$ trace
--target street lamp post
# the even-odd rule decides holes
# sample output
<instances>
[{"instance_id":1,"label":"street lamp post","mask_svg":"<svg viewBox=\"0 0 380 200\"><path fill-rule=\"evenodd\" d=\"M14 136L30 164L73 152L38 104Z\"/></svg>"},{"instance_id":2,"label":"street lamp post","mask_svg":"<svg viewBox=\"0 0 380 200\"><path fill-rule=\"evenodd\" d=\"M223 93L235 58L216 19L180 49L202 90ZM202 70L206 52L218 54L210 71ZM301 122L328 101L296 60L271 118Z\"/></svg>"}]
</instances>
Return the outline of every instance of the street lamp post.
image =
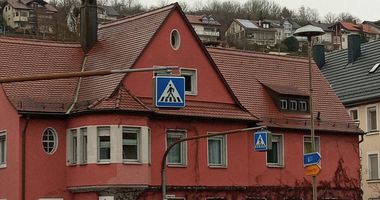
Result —
<instances>
[{"instance_id":1,"label":"street lamp post","mask_svg":"<svg viewBox=\"0 0 380 200\"><path fill-rule=\"evenodd\" d=\"M309 97L310 121L311 142L312 144L312 152L316 152L315 144L314 123L314 119L313 100L312 96L313 91L312 86L312 68L311 61L312 41L312 37L315 36L323 35L325 33L320 27L316 27L311 25L307 25L296 30L294 34L292 35L296 36L307 37L308 43L308 48L309 80L309 92L310 90ZM312 176L312 194L313 200L317 200L317 186L316 175Z\"/></svg>"}]
</instances>

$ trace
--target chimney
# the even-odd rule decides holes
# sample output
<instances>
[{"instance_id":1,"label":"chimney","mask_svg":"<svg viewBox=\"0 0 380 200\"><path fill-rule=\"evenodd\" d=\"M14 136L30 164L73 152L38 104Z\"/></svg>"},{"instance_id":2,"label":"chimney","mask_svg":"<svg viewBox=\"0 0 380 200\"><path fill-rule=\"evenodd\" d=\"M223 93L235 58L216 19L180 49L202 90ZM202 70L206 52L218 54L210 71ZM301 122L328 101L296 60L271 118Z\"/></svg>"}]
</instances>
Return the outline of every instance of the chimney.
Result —
<instances>
[{"instance_id":1,"label":"chimney","mask_svg":"<svg viewBox=\"0 0 380 200\"><path fill-rule=\"evenodd\" d=\"M361 53L361 40L360 35L354 34L348 36L348 63L352 63L358 59L360 57Z\"/></svg>"},{"instance_id":2,"label":"chimney","mask_svg":"<svg viewBox=\"0 0 380 200\"><path fill-rule=\"evenodd\" d=\"M80 11L80 38L82 49L87 53L95 44L97 40L97 33L98 29L97 20L97 5L96 0L81 0L82 3Z\"/></svg>"},{"instance_id":3,"label":"chimney","mask_svg":"<svg viewBox=\"0 0 380 200\"><path fill-rule=\"evenodd\" d=\"M315 62L319 69L322 69L323 65L324 67L325 61L325 48L323 44L317 44L313 46L313 57Z\"/></svg>"}]
</instances>

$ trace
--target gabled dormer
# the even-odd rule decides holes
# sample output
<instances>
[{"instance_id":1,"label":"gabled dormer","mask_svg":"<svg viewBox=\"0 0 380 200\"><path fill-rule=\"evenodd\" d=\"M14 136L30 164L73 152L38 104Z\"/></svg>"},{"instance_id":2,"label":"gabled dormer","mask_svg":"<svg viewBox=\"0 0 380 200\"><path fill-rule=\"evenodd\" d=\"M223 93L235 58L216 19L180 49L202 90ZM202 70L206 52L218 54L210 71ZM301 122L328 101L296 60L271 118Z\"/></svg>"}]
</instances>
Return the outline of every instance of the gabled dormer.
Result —
<instances>
[{"instance_id":1,"label":"gabled dormer","mask_svg":"<svg viewBox=\"0 0 380 200\"><path fill-rule=\"evenodd\" d=\"M271 97L277 108L280 112L300 113L304 114L309 112L309 94L301 90L296 87L288 85L279 85L275 84L261 83Z\"/></svg>"}]
</instances>

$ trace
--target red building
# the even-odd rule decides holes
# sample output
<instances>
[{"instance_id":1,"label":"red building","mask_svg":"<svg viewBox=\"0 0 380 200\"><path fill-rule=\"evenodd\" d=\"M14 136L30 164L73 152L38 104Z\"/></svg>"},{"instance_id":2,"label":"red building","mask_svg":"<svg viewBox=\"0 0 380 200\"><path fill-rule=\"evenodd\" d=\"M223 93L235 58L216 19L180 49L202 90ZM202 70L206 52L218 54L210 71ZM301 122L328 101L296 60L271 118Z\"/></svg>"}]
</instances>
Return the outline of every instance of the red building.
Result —
<instances>
[{"instance_id":1,"label":"red building","mask_svg":"<svg viewBox=\"0 0 380 200\"><path fill-rule=\"evenodd\" d=\"M0 77L6 77L36 74L129 68L136 69L157 66L179 66L179 70L135 73L81 78L62 79L2 84L0 95L0 199L15 200L52 199L56 200L161 199L160 164L166 147L177 139L201 135L213 132L254 127L261 125L267 126L273 133L272 150L267 152L257 152L253 150L253 132L246 132L186 142L175 147L168 156L167 174L168 194L173 194L179 199L311 199L310 177L305 176L302 155L310 150L308 107L307 62L302 59L267 55L220 49L205 49L178 5L175 4L101 25L97 36L89 30L97 30L96 23L89 21L83 25L88 32L83 34L82 45L0 37ZM322 171L318 177L319 197L323 199L360 199L358 136L361 132L351 121L343 106L315 65L314 68L317 146L322 156ZM184 76L186 81L186 107L181 109L155 108L152 98L153 90L152 77L169 73Z\"/></svg>"}]
</instances>

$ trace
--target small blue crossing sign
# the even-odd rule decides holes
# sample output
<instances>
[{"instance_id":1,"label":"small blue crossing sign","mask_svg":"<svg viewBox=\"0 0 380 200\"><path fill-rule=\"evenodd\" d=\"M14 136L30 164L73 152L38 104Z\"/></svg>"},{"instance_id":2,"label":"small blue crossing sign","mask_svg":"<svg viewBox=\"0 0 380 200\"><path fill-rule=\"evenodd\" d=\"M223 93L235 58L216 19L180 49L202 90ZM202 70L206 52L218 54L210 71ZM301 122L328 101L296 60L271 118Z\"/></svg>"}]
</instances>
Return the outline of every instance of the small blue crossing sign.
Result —
<instances>
[{"instance_id":1,"label":"small blue crossing sign","mask_svg":"<svg viewBox=\"0 0 380 200\"><path fill-rule=\"evenodd\" d=\"M304 166L308 166L312 165L319 164L321 159L321 155L317 152L312 152L314 153L310 153L304 154Z\"/></svg>"},{"instance_id":2,"label":"small blue crossing sign","mask_svg":"<svg viewBox=\"0 0 380 200\"><path fill-rule=\"evenodd\" d=\"M159 107L178 108L185 107L185 81L184 77L168 76L156 76L155 79L155 92L154 97L155 107Z\"/></svg>"},{"instance_id":3,"label":"small blue crossing sign","mask_svg":"<svg viewBox=\"0 0 380 200\"><path fill-rule=\"evenodd\" d=\"M271 144L270 133L267 131L259 131L254 133L254 147L256 151L266 151L271 149Z\"/></svg>"}]
</instances>

